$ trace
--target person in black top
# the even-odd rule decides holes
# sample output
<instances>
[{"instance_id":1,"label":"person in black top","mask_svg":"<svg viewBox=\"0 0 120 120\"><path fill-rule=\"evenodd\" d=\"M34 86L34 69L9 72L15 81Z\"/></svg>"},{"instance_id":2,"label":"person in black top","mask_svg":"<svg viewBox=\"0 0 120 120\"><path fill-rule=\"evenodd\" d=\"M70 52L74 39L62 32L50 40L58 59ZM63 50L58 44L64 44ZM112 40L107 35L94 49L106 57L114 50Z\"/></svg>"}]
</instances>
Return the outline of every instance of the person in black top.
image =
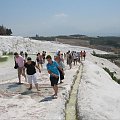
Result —
<instances>
[{"instance_id":1,"label":"person in black top","mask_svg":"<svg viewBox=\"0 0 120 120\"><path fill-rule=\"evenodd\" d=\"M27 59L27 61L24 66L25 66L27 74L28 82L30 85L29 90L33 89L32 88L32 80L33 82L34 83L37 90L39 91L38 86L37 79L35 73L36 73L36 69L37 67L38 68L40 73L41 73L41 71L39 67L35 65L37 64L33 61L32 60L29 56ZM35 68L35 67L36 67L36 68Z\"/></svg>"},{"instance_id":2,"label":"person in black top","mask_svg":"<svg viewBox=\"0 0 120 120\"><path fill-rule=\"evenodd\" d=\"M27 51L26 53L25 51L25 61L27 59L28 55Z\"/></svg>"}]
</instances>

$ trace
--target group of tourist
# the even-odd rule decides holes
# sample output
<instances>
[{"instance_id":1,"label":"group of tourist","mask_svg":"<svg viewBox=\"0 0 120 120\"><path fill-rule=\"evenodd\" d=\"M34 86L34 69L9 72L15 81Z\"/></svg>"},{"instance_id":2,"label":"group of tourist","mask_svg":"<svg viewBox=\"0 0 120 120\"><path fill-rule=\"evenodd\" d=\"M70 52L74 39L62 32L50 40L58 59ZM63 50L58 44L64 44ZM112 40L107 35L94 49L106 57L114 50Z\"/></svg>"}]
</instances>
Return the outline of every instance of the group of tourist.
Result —
<instances>
[{"instance_id":1,"label":"group of tourist","mask_svg":"<svg viewBox=\"0 0 120 120\"><path fill-rule=\"evenodd\" d=\"M42 69L44 62L45 64L45 61L46 51L43 51L42 54L38 53L37 54L36 60L37 62L38 67L41 67Z\"/></svg>"},{"instance_id":2,"label":"group of tourist","mask_svg":"<svg viewBox=\"0 0 120 120\"><path fill-rule=\"evenodd\" d=\"M29 58L28 55L25 51L25 57L22 51L19 55L16 51L14 54L15 58L15 69L18 69L18 75L19 83L17 84L21 84L21 75L23 75L25 79L26 82L27 80L29 84L29 88L27 89L31 90L32 88L32 82L34 83L37 90L39 91L39 89L36 76L35 74L36 72L36 68L38 69L41 74L42 65L45 63L45 58L47 61L47 65L46 65L48 73L50 74L50 78L51 86L53 87L54 93L53 97L56 98L57 98L58 88L58 82L60 79L60 83L63 83L64 77L64 69L65 67L64 62L64 58L67 57L67 64L71 66L69 67L72 68L72 62L74 62L74 65L78 63L76 62L79 61L78 52L72 51L73 52L68 51L67 54L63 54L59 49L55 54L54 56L54 60L51 59L53 58L49 55L46 56L46 52L44 51L41 53L43 54L37 53L36 59L37 60L33 61L30 56ZM85 61L86 52L84 51L82 54L82 55L84 58ZM82 56L81 59L82 61ZM26 73L25 71L26 68ZM80 54L79 56L81 56ZM27 77L26 75L27 73Z\"/></svg>"},{"instance_id":3,"label":"group of tourist","mask_svg":"<svg viewBox=\"0 0 120 120\"><path fill-rule=\"evenodd\" d=\"M73 52L68 51L65 56L67 60L67 63L70 67L71 70L72 66L72 62L74 62L74 66L75 64L76 66L78 61L79 63L83 60L85 60L86 55L86 51L79 51L81 52L71 51Z\"/></svg>"}]
</instances>

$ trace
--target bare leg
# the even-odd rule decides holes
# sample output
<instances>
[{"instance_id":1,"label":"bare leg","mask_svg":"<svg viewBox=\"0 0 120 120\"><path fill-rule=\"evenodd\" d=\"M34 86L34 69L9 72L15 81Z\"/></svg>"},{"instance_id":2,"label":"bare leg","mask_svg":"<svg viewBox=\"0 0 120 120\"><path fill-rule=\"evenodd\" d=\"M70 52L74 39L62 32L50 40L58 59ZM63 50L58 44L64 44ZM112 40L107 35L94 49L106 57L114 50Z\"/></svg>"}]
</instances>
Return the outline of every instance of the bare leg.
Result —
<instances>
[{"instance_id":1,"label":"bare leg","mask_svg":"<svg viewBox=\"0 0 120 120\"><path fill-rule=\"evenodd\" d=\"M59 86L55 85L53 87L55 94L56 97L58 92L58 87Z\"/></svg>"},{"instance_id":2,"label":"bare leg","mask_svg":"<svg viewBox=\"0 0 120 120\"><path fill-rule=\"evenodd\" d=\"M21 75L18 75L19 83L21 83Z\"/></svg>"},{"instance_id":3,"label":"bare leg","mask_svg":"<svg viewBox=\"0 0 120 120\"><path fill-rule=\"evenodd\" d=\"M77 65L76 62L77 64L77 60L75 60L75 64Z\"/></svg>"},{"instance_id":4,"label":"bare leg","mask_svg":"<svg viewBox=\"0 0 120 120\"><path fill-rule=\"evenodd\" d=\"M23 67L22 72L23 77L24 75L25 81L27 81L26 74L25 73L25 69Z\"/></svg>"},{"instance_id":5,"label":"bare leg","mask_svg":"<svg viewBox=\"0 0 120 120\"><path fill-rule=\"evenodd\" d=\"M38 84L39 83L35 84L35 86L37 90L38 91L39 91Z\"/></svg>"},{"instance_id":6,"label":"bare leg","mask_svg":"<svg viewBox=\"0 0 120 120\"><path fill-rule=\"evenodd\" d=\"M41 68L43 68L43 65L41 63Z\"/></svg>"},{"instance_id":7,"label":"bare leg","mask_svg":"<svg viewBox=\"0 0 120 120\"><path fill-rule=\"evenodd\" d=\"M82 62L82 58L81 56L81 60Z\"/></svg>"},{"instance_id":8,"label":"bare leg","mask_svg":"<svg viewBox=\"0 0 120 120\"><path fill-rule=\"evenodd\" d=\"M28 84L30 85L29 90L33 89L32 88L32 84Z\"/></svg>"},{"instance_id":9,"label":"bare leg","mask_svg":"<svg viewBox=\"0 0 120 120\"><path fill-rule=\"evenodd\" d=\"M75 59L74 61L74 66L75 64Z\"/></svg>"},{"instance_id":10,"label":"bare leg","mask_svg":"<svg viewBox=\"0 0 120 120\"><path fill-rule=\"evenodd\" d=\"M37 65L40 69L40 65L39 62L37 62Z\"/></svg>"},{"instance_id":11,"label":"bare leg","mask_svg":"<svg viewBox=\"0 0 120 120\"><path fill-rule=\"evenodd\" d=\"M72 67L72 63L69 64L71 70Z\"/></svg>"},{"instance_id":12,"label":"bare leg","mask_svg":"<svg viewBox=\"0 0 120 120\"><path fill-rule=\"evenodd\" d=\"M22 69L20 68L18 68L18 75L19 83L21 83L21 79Z\"/></svg>"}]
</instances>

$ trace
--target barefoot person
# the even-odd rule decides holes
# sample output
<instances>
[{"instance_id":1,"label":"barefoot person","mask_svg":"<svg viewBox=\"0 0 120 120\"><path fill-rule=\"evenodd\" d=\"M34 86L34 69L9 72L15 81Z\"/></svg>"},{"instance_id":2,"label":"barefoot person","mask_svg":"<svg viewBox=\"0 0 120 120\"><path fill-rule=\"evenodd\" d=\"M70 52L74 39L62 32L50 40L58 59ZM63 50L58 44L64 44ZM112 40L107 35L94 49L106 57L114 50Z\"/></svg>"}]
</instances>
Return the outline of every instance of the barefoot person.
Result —
<instances>
[{"instance_id":1,"label":"barefoot person","mask_svg":"<svg viewBox=\"0 0 120 120\"><path fill-rule=\"evenodd\" d=\"M25 66L25 67L27 70L26 69L27 73L28 82L30 85L29 90L33 89L32 88L32 81L34 83L37 90L39 91L38 85L35 73L36 73L36 71L35 67L38 68L39 72L41 72L40 68L37 66L36 67L36 63L33 61L32 60L29 56L27 59L27 61L24 66Z\"/></svg>"},{"instance_id":2,"label":"barefoot person","mask_svg":"<svg viewBox=\"0 0 120 120\"><path fill-rule=\"evenodd\" d=\"M48 62L47 64L47 68L48 72L50 75L51 86L53 87L55 94L52 96L55 98L57 98L58 89L58 85L57 87L59 78L59 73L58 69L60 69L62 72L62 70L58 64L58 63L54 61L53 62L51 57L49 54L46 58ZM63 74L64 74L64 73L63 72Z\"/></svg>"},{"instance_id":3,"label":"barefoot person","mask_svg":"<svg viewBox=\"0 0 120 120\"><path fill-rule=\"evenodd\" d=\"M71 52L69 51L68 50L67 57L67 63L69 66L71 70L72 67L72 57L73 57Z\"/></svg>"},{"instance_id":4,"label":"barefoot person","mask_svg":"<svg viewBox=\"0 0 120 120\"><path fill-rule=\"evenodd\" d=\"M25 59L20 55L16 52L14 53L15 57L15 62L16 62L18 66L17 70L18 68L18 74L19 84L21 84L21 76L22 74L25 78L26 81L25 69L24 65L25 63Z\"/></svg>"},{"instance_id":5,"label":"barefoot person","mask_svg":"<svg viewBox=\"0 0 120 120\"><path fill-rule=\"evenodd\" d=\"M86 54L85 50L83 53L83 57L85 61Z\"/></svg>"},{"instance_id":6,"label":"barefoot person","mask_svg":"<svg viewBox=\"0 0 120 120\"><path fill-rule=\"evenodd\" d=\"M73 59L74 65L77 65L77 54L75 50L73 53Z\"/></svg>"},{"instance_id":7,"label":"barefoot person","mask_svg":"<svg viewBox=\"0 0 120 120\"><path fill-rule=\"evenodd\" d=\"M81 50L80 54L81 62L83 57L83 52Z\"/></svg>"},{"instance_id":8,"label":"barefoot person","mask_svg":"<svg viewBox=\"0 0 120 120\"><path fill-rule=\"evenodd\" d=\"M40 64L39 61L39 52L36 56L36 58L37 66L40 67L39 64Z\"/></svg>"},{"instance_id":9,"label":"barefoot person","mask_svg":"<svg viewBox=\"0 0 120 120\"><path fill-rule=\"evenodd\" d=\"M43 65L43 59L41 54L39 52L37 55L36 61L37 60L38 65L40 65L41 65L41 69L43 67L42 63ZM39 66L39 67L40 67L40 66Z\"/></svg>"}]
</instances>

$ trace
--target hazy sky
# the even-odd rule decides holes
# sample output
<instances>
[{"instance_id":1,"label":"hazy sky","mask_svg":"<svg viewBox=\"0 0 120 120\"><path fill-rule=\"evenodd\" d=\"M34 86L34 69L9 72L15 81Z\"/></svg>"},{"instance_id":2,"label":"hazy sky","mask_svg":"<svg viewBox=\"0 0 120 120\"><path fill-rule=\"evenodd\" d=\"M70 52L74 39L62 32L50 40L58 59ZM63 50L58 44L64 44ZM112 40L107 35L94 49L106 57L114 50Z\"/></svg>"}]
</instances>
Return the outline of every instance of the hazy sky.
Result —
<instances>
[{"instance_id":1,"label":"hazy sky","mask_svg":"<svg viewBox=\"0 0 120 120\"><path fill-rule=\"evenodd\" d=\"M92 36L103 35L115 35L120 36L120 0L0 0L0 24L12 29L14 35L31 36L37 34L45 36L54 35L59 35L80 34L84 34Z\"/></svg>"}]
</instances>

